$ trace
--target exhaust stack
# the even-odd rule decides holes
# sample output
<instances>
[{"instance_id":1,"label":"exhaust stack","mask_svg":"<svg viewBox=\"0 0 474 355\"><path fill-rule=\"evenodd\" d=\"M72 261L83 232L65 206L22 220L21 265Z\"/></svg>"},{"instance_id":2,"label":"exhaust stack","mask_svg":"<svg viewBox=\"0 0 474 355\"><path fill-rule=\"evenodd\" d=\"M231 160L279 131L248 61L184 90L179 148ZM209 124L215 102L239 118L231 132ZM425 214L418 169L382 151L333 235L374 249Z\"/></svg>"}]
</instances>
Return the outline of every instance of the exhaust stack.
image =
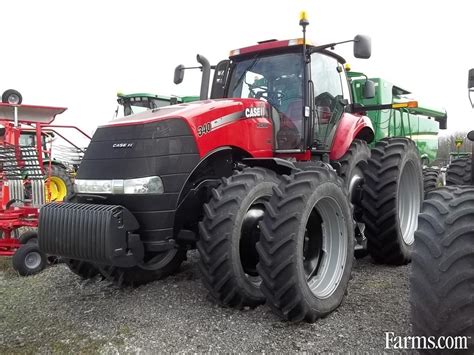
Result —
<instances>
[{"instance_id":1,"label":"exhaust stack","mask_svg":"<svg viewBox=\"0 0 474 355\"><path fill-rule=\"evenodd\" d=\"M209 61L203 56L199 54L197 54L197 60L202 66L201 71L202 69L202 77L200 95L200 100L207 100L208 98L208 94L210 77L210 73L211 67Z\"/></svg>"}]
</instances>

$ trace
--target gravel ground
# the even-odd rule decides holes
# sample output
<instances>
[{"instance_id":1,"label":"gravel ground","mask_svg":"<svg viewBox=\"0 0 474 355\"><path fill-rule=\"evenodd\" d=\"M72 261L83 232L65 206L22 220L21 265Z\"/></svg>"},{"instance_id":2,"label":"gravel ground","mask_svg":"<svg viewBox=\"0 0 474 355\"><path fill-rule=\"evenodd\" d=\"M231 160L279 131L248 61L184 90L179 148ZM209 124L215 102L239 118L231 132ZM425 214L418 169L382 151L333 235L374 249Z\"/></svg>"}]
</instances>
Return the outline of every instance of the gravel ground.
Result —
<instances>
[{"instance_id":1,"label":"gravel ground","mask_svg":"<svg viewBox=\"0 0 474 355\"><path fill-rule=\"evenodd\" d=\"M380 352L384 351L385 331L393 331L397 335L406 335L410 332L408 296L408 267L389 267L372 264L369 258L356 261L347 297L340 308L327 317L312 324L303 323L295 324L280 321L266 306L244 311L222 308L211 303L207 298L207 292L200 282L196 254L192 254L189 261L184 263L179 273L169 278L134 289L119 290L102 281L96 280L82 281L62 264L50 267L38 275L24 278L17 276L9 267L5 258L0 260L0 354L19 352L23 353L116 352L207 352L292 352L299 351L322 352L361 351Z\"/></svg>"}]
</instances>

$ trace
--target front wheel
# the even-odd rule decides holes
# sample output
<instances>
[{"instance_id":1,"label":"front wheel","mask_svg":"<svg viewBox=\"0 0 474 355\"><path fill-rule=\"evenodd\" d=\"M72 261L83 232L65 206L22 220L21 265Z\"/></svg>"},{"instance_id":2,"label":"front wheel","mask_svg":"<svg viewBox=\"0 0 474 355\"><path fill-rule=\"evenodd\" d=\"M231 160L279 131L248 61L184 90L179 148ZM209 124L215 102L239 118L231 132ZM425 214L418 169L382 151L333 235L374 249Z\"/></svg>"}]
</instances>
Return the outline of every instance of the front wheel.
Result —
<instances>
[{"instance_id":1,"label":"front wheel","mask_svg":"<svg viewBox=\"0 0 474 355\"><path fill-rule=\"evenodd\" d=\"M94 277L99 274L99 269L93 264L85 261L72 259L64 259L65 263L68 267L70 271L79 276L83 279L89 279Z\"/></svg>"},{"instance_id":2,"label":"front wheel","mask_svg":"<svg viewBox=\"0 0 474 355\"><path fill-rule=\"evenodd\" d=\"M260 261L257 268L263 280L262 289L270 305L280 317L292 321L306 321L311 322L330 313L338 307L342 301L349 281L353 262L354 238L354 227L351 208L346 190L343 186L343 182L334 172L324 168L316 168L309 171L297 172L289 177L277 188L268 205L266 215L261 223L262 237L257 245Z\"/></svg>"},{"instance_id":3,"label":"front wheel","mask_svg":"<svg viewBox=\"0 0 474 355\"><path fill-rule=\"evenodd\" d=\"M144 264L137 266L126 268L107 265L98 265L98 268L103 277L117 287L135 287L158 280L162 279L172 274L179 269L180 265L186 258L186 249L181 248L177 249L174 249L154 255L150 255Z\"/></svg>"}]
</instances>

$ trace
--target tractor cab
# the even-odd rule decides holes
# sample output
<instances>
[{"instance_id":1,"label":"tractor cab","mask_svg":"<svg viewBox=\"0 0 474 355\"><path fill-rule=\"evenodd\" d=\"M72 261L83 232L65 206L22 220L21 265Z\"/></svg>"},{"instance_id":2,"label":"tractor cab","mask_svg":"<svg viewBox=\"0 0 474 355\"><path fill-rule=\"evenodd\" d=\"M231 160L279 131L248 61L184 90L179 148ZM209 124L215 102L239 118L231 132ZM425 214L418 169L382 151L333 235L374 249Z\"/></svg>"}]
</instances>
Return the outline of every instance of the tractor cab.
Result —
<instances>
[{"instance_id":1,"label":"tractor cab","mask_svg":"<svg viewBox=\"0 0 474 355\"><path fill-rule=\"evenodd\" d=\"M335 129L346 107L351 104L351 97L342 58L327 50L318 50L318 47L307 45L303 52L303 39L283 41L267 41L258 45L237 50L231 52L228 83L225 89L225 96L235 98L253 98L268 102L272 109L271 115L275 129L276 150L304 150L308 148L315 148L319 150L326 150L330 149Z\"/></svg>"}]
</instances>

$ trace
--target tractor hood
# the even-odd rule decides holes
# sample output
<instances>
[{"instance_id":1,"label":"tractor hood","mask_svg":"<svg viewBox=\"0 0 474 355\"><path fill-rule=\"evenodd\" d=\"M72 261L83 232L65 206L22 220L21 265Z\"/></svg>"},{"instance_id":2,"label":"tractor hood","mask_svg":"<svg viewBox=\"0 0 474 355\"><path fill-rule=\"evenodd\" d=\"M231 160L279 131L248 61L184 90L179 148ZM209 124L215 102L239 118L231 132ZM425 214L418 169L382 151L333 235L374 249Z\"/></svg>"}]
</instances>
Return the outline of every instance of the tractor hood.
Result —
<instances>
[{"instance_id":1,"label":"tractor hood","mask_svg":"<svg viewBox=\"0 0 474 355\"><path fill-rule=\"evenodd\" d=\"M188 121L192 128L204 119L204 115L206 121L221 119L222 123L231 123L229 115L233 116L236 119L243 118L266 117L269 106L265 101L254 99L238 99L224 99L200 101L169 106L156 109L114 120L102 126L103 127L132 125L143 124L174 118L179 118Z\"/></svg>"}]
</instances>

